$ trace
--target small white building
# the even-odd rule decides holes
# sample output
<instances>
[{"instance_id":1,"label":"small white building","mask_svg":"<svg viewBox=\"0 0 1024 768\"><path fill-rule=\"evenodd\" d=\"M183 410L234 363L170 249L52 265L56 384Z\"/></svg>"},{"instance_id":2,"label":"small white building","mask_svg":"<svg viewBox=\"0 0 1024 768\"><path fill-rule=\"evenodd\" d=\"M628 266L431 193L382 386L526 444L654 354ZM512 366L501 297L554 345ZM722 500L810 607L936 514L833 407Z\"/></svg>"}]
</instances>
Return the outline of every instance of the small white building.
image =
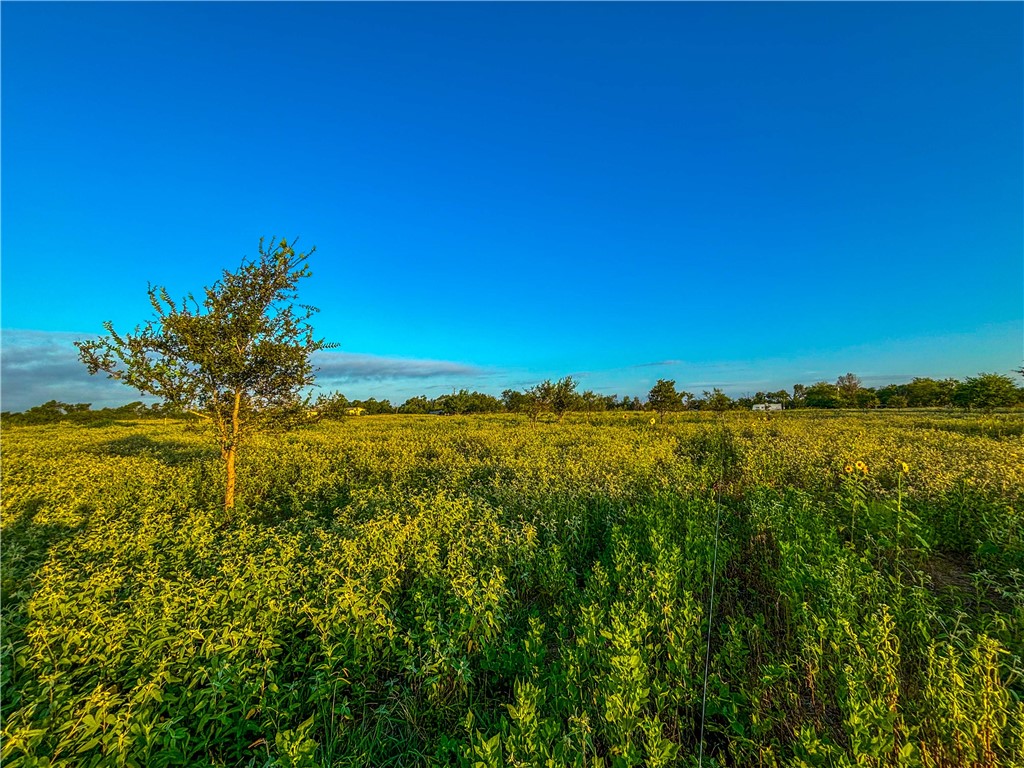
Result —
<instances>
[{"instance_id":1,"label":"small white building","mask_svg":"<svg viewBox=\"0 0 1024 768\"><path fill-rule=\"evenodd\" d=\"M754 404L752 407L752 411L782 411L783 407L781 403L763 403L761 404Z\"/></svg>"}]
</instances>

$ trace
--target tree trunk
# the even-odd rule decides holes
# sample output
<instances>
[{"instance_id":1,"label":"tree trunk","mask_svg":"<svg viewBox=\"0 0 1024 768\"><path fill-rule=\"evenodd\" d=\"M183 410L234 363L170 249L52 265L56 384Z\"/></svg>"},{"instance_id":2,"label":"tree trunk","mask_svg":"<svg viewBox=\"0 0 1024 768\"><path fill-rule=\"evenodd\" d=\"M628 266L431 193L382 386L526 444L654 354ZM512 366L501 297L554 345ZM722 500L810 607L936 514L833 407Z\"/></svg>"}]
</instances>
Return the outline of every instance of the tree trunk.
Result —
<instances>
[{"instance_id":1,"label":"tree trunk","mask_svg":"<svg viewBox=\"0 0 1024 768\"><path fill-rule=\"evenodd\" d=\"M231 424L231 432L230 441L224 455L226 463L226 470L225 509L230 510L234 507L236 474L235 471L235 461L240 433L239 419L242 390L235 390Z\"/></svg>"},{"instance_id":2,"label":"tree trunk","mask_svg":"<svg viewBox=\"0 0 1024 768\"><path fill-rule=\"evenodd\" d=\"M235 499L235 491L236 475L235 468L236 448L232 445L224 454L226 465L225 509L230 510L233 508Z\"/></svg>"}]
</instances>

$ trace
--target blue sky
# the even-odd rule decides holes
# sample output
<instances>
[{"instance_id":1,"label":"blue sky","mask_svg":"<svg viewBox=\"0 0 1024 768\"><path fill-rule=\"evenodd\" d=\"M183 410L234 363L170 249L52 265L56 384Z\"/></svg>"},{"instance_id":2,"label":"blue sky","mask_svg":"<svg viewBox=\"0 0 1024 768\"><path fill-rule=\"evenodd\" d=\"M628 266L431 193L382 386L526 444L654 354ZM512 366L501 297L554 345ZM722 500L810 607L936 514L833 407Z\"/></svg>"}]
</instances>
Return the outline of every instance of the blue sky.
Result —
<instances>
[{"instance_id":1,"label":"blue sky","mask_svg":"<svg viewBox=\"0 0 1024 768\"><path fill-rule=\"evenodd\" d=\"M325 388L398 400L463 387L495 393L571 373L596 392L642 395L661 377L693 392L717 386L734 395L826 380L854 370L868 383L1010 371L1024 359L1024 109L1024 5L1007 3L652 3L391 3L7 3L2 5L2 254L3 408L16 410L52 398L106 404L136 398L80 370L70 340L100 333L104 319L125 330L149 318L146 283L165 284L174 295L197 291L256 251L260 235L300 237L299 246L318 246L301 297L320 308L317 330L341 348L320 360Z\"/></svg>"}]
</instances>

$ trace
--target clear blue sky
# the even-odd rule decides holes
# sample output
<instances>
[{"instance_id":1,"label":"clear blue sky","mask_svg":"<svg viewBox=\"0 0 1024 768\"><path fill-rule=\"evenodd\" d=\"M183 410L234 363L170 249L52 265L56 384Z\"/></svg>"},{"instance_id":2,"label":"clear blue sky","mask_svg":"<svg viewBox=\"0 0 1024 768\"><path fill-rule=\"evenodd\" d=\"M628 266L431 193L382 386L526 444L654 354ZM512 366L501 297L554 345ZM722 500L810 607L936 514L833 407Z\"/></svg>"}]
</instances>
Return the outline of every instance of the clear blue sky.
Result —
<instances>
[{"instance_id":1,"label":"clear blue sky","mask_svg":"<svg viewBox=\"0 0 1024 768\"><path fill-rule=\"evenodd\" d=\"M200 289L256 251L259 235L300 236L300 246L318 246L302 298L321 308L316 327L343 351L325 362L326 385L354 396L406 397L464 386L493 392L571 373L598 392L643 395L659 377L696 391L720 385L733 396L858 373L869 383L1012 370L1024 357L1023 5L1016 3L662 3L646 4L4 3L2 7L2 310L5 410L50 398L125 401L133 394L99 387L75 366L70 339L100 333L105 319L126 330L149 317L146 283L166 284L174 295Z\"/></svg>"}]
</instances>

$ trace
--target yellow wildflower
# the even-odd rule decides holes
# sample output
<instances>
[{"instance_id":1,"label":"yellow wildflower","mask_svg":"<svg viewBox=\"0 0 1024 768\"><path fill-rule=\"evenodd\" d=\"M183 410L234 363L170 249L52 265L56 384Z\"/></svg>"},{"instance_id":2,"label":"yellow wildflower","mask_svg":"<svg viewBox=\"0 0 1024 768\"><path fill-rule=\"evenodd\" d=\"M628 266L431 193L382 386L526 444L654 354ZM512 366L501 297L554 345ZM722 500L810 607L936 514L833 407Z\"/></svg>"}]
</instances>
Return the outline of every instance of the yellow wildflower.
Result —
<instances>
[{"instance_id":1,"label":"yellow wildflower","mask_svg":"<svg viewBox=\"0 0 1024 768\"><path fill-rule=\"evenodd\" d=\"M844 469L844 471L848 474L852 473L853 471L853 466L847 464Z\"/></svg>"}]
</instances>

